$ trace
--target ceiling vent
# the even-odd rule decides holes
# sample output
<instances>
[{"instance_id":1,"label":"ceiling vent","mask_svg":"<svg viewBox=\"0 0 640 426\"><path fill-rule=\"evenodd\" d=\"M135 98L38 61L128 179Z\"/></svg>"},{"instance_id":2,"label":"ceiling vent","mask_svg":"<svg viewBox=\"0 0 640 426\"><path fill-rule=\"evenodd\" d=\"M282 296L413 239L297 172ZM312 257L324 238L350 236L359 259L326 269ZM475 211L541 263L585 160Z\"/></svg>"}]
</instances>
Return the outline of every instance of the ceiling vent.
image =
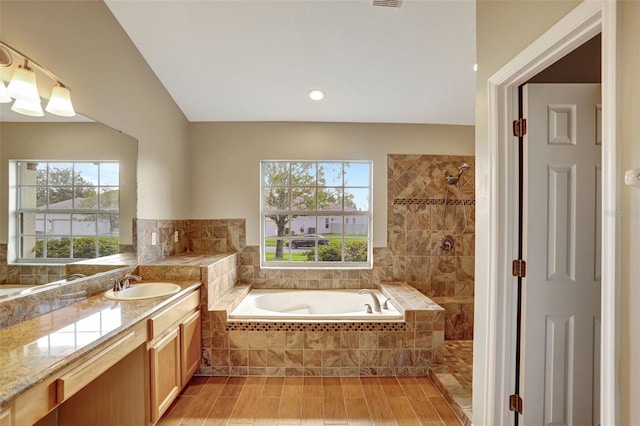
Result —
<instances>
[{"instance_id":1,"label":"ceiling vent","mask_svg":"<svg viewBox=\"0 0 640 426\"><path fill-rule=\"evenodd\" d=\"M400 7L402 0L373 0L373 6L389 7L393 7L397 8Z\"/></svg>"}]
</instances>

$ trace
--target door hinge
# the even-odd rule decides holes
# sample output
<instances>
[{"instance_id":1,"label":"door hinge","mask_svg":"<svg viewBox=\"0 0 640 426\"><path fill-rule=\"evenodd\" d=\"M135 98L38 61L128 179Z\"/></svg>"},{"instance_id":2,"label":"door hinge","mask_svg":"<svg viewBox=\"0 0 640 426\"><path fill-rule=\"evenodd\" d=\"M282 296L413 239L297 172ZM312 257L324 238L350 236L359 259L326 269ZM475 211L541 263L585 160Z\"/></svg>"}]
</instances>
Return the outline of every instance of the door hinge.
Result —
<instances>
[{"instance_id":1,"label":"door hinge","mask_svg":"<svg viewBox=\"0 0 640 426\"><path fill-rule=\"evenodd\" d=\"M527 134L527 123L526 119L522 118L521 119L515 120L513 122L513 135L516 137L522 137Z\"/></svg>"},{"instance_id":2,"label":"door hinge","mask_svg":"<svg viewBox=\"0 0 640 426\"><path fill-rule=\"evenodd\" d=\"M522 398L518 395L510 395L509 400L509 410L512 411L518 412L520 414L524 413L523 412L523 402Z\"/></svg>"},{"instance_id":3,"label":"door hinge","mask_svg":"<svg viewBox=\"0 0 640 426\"><path fill-rule=\"evenodd\" d=\"M526 261L521 259L515 259L517 260L513 260L512 267L512 272L514 277L518 277L522 278L526 277Z\"/></svg>"}]
</instances>

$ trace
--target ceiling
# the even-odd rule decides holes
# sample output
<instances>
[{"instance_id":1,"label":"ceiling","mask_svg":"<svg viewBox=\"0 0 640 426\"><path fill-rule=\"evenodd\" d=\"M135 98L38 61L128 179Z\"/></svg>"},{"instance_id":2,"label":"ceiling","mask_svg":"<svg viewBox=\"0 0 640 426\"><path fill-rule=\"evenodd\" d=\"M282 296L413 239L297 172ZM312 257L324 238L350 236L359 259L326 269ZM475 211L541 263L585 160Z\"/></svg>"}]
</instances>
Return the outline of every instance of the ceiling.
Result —
<instances>
[{"instance_id":1,"label":"ceiling","mask_svg":"<svg viewBox=\"0 0 640 426\"><path fill-rule=\"evenodd\" d=\"M398 8L373 6L372 0L290 0L286 1L204 0L143 1L139 0L106 0L105 2L189 121L311 121L455 124L474 125L475 79L475 0L404 0ZM313 87L327 92L323 101L311 101L306 94Z\"/></svg>"}]
</instances>

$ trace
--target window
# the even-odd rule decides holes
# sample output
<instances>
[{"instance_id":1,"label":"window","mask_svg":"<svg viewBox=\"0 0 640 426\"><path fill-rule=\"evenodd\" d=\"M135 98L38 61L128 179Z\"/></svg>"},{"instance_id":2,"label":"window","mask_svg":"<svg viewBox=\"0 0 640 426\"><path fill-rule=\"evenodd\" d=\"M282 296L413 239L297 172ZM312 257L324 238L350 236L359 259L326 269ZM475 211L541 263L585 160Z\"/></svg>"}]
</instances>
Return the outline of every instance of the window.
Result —
<instances>
[{"instance_id":1,"label":"window","mask_svg":"<svg viewBox=\"0 0 640 426\"><path fill-rule=\"evenodd\" d=\"M31 161L22 160L15 162L16 178L16 250L18 261L49 261L63 262L73 260L99 257L119 252L119 162L87 162Z\"/></svg>"},{"instance_id":2,"label":"window","mask_svg":"<svg viewBox=\"0 0 640 426\"><path fill-rule=\"evenodd\" d=\"M261 191L261 266L269 268L372 268L371 246L372 242L371 187L372 163L361 161L261 161L262 186Z\"/></svg>"}]
</instances>

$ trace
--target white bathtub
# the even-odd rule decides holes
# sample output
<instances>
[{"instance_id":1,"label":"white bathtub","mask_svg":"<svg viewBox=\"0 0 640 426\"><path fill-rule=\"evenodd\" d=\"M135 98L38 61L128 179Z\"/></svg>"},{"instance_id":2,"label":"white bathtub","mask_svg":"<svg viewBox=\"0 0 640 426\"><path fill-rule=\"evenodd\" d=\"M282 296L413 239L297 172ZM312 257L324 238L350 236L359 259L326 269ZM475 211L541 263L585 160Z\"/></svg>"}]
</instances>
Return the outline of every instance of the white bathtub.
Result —
<instances>
[{"instance_id":1,"label":"white bathtub","mask_svg":"<svg viewBox=\"0 0 640 426\"><path fill-rule=\"evenodd\" d=\"M294 320L305 321L321 320L326 321L361 320L396 320L403 319L403 315L389 302L388 309L384 309L380 312L367 313L365 304L373 305L372 296L368 294L358 294L358 290L291 290L253 289L229 315L229 319L281 320L286 321ZM377 290L372 290L382 305L386 298Z\"/></svg>"}]
</instances>

